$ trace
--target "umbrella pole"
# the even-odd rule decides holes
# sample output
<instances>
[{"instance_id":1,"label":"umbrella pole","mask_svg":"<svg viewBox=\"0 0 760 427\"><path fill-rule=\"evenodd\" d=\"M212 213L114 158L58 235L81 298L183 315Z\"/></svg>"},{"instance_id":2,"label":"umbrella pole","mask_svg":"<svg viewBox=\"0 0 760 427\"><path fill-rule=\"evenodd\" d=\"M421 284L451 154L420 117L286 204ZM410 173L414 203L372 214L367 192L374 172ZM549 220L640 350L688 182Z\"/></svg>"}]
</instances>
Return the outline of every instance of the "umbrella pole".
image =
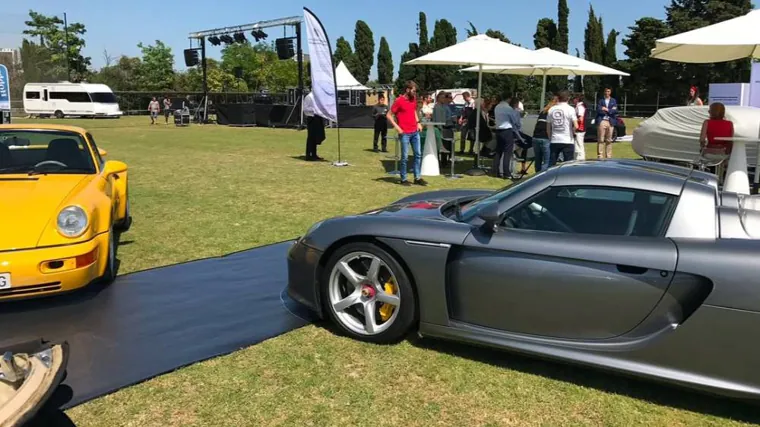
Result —
<instances>
[{"instance_id":1,"label":"umbrella pole","mask_svg":"<svg viewBox=\"0 0 760 427\"><path fill-rule=\"evenodd\" d=\"M547 83L547 78L546 71L544 68L543 73L543 79L541 96L540 101L540 106L539 113L542 111L545 105L545 98Z\"/></svg>"},{"instance_id":2,"label":"umbrella pole","mask_svg":"<svg viewBox=\"0 0 760 427\"><path fill-rule=\"evenodd\" d=\"M472 176L481 175L485 175L485 172L480 164L480 159L481 145L479 136L480 136L481 109L482 101L482 64L479 64L478 85L476 112L476 125L475 144L476 148L475 159L473 168L465 172L468 175Z\"/></svg>"}]
</instances>

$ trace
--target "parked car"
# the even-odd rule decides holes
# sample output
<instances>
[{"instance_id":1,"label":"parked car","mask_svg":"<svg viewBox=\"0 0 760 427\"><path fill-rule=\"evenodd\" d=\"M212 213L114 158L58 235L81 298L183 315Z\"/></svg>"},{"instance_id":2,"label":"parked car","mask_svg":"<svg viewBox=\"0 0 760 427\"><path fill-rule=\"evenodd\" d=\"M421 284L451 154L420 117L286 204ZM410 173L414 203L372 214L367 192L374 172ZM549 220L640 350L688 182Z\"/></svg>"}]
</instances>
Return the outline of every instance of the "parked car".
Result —
<instances>
[{"instance_id":1,"label":"parked car","mask_svg":"<svg viewBox=\"0 0 760 427\"><path fill-rule=\"evenodd\" d=\"M127 165L119 161L104 161L107 152L97 147L92 134L82 128L56 125L22 124L0 125L0 237L0 301L56 294L81 288L96 280L112 281L116 274L116 232L128 230L132 222L129 203Z\"/></svg>"},{"instance_id":2,"label":"parked car","mask_svg":"<svg viewBox=\"0 0 760 427\"><path fill-rule=\"evenodd\" d=\"M313 225L288 253L288 295L337 325L341 332L360 341L393 344L410 333L462 341L642 376L731 396L760 399L760 372L752 361L760 359L760 346L752 337L760 335L760 284L756 264L760 251L760 198L718 191L717 176L694 169L640 160L607 160L564 163L501 190L446 190L413 195L369 212L324 220Z\"/></svg>"}]
</instances>

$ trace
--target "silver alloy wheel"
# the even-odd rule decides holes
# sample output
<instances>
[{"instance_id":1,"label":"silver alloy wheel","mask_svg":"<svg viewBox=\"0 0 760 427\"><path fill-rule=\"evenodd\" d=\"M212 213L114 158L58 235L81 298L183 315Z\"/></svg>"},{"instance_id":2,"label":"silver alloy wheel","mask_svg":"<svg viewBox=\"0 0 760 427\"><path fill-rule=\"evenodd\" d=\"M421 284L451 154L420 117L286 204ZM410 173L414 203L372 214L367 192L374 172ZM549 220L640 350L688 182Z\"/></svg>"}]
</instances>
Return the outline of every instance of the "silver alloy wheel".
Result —
<instances>
[{"instance_id":1,"label":"silver alloy wheel","mask_svg":"<svg viewBox=\"0 0 760 427\"><path fill-rule=\"evenodd\" d=\"M365 252L351 252L343 257L336 263L331 272L328 285L328 295L330 307L336 317L344 327L357 334L370 336L379 334L387 330L396 320L400 307L400 289L395 275L385 262L375 255ZM378 311L380 307L378 303L394 305L393 314L384 322L378 318ZM395 285L396 294L389 294L385 292L384 285L390 279Z\"/></svg>"}]
</instances>

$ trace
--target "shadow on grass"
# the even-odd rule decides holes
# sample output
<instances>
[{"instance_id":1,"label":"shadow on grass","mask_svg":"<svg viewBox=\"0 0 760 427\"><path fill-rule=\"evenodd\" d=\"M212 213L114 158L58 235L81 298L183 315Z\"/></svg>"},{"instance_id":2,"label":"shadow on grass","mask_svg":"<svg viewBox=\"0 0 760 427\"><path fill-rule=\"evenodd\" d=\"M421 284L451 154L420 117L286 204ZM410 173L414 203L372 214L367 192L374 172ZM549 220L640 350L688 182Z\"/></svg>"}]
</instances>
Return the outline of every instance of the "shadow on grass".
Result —
<instances>
[{"instance_id":1,"label":"shadow on grass","mask_svg":"<svg viewBox=\"0 0 760 427\"><path fill-rule=\"evenodd\" d=\"M469 170L473 168L474 164L473 159L468 159L466 158L461 161L454 162L454 174L462 175ZM398 163L393 159L381 159L380 161L382 166L387 174L400 168L400 160ZM440 175L447 175L451 173L451 164L447 162L447 163L439 165ZM413 159L410 157L407 163L408 173L412 174ZM484 159L481 164L486 167L491 167L492 163L491 159Z\"/></svg>"},{"instance_id":2,"label":"shadow on grass","mask_svg":"<svg viewBox=\"0 0 760 427\"><path fill-rule=\"evenodd\" d=\"M544 377L606 392L622 395L656 404L747 423L760 423L760 413L757 406L749 401L743 401L696 391L688 388L630 376L615 372L601 370L574 364L557 362L487 347L431 338L420 338L414 333L410 333L405 340L419 348L443 353L498 367ZM320 320L312 324L338 336L346 336L331 321Z\"/></svg>"},{"instance_id":3,"label":"shadow on grass","mask_svg":"<svg viewBox=\"0 0 760 427\"><path fill-rule=\"evenodd\" d=\"M551 361L501 350L430 338L423 339L411 334L407 339L414 346L504 368L557 380L650 402L656 404L743 422L754 423L760 422L760 413L757 406L748 401L742 401L695 391L687 388L629 376L620 373L600 370L574 364Z\"/></svg>"},{"instance_id":4,"label":"shadow on grass","mask_svg":"<svg viewBox=\"0 0 760 427\"><path fill-rule=\"evenodd\" d=\"M299 160L306 162L317 162L315 163L324 162L329 162L329 160L323 158L319 160L310 160L304 155L300 155L302 156L290 156L292 159Z\"/></svg>"}]
</instances>

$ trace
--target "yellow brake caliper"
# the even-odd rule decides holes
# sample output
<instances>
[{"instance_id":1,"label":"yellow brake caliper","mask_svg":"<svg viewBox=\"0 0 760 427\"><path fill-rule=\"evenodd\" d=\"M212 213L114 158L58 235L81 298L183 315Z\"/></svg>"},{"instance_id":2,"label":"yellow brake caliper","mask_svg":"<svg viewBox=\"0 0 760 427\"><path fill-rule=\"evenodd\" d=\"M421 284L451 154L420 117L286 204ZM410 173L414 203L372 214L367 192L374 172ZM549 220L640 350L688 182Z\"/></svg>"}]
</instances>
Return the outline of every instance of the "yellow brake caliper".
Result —
<instances>
[{"instance_id":1,"label":"yellow brake caliper","mask_svg":"<svg viewBox=\"0 0 760 427\"><path fill-rule=\"evenodd\" d=\"M395 308L393 305L383 303L379 309L380 317L383 322L387 321L392 315ZM384 285L384 289L385 293L392 295L396 295L396 287L391 277Z\"/></svg>"}]
</instances>

